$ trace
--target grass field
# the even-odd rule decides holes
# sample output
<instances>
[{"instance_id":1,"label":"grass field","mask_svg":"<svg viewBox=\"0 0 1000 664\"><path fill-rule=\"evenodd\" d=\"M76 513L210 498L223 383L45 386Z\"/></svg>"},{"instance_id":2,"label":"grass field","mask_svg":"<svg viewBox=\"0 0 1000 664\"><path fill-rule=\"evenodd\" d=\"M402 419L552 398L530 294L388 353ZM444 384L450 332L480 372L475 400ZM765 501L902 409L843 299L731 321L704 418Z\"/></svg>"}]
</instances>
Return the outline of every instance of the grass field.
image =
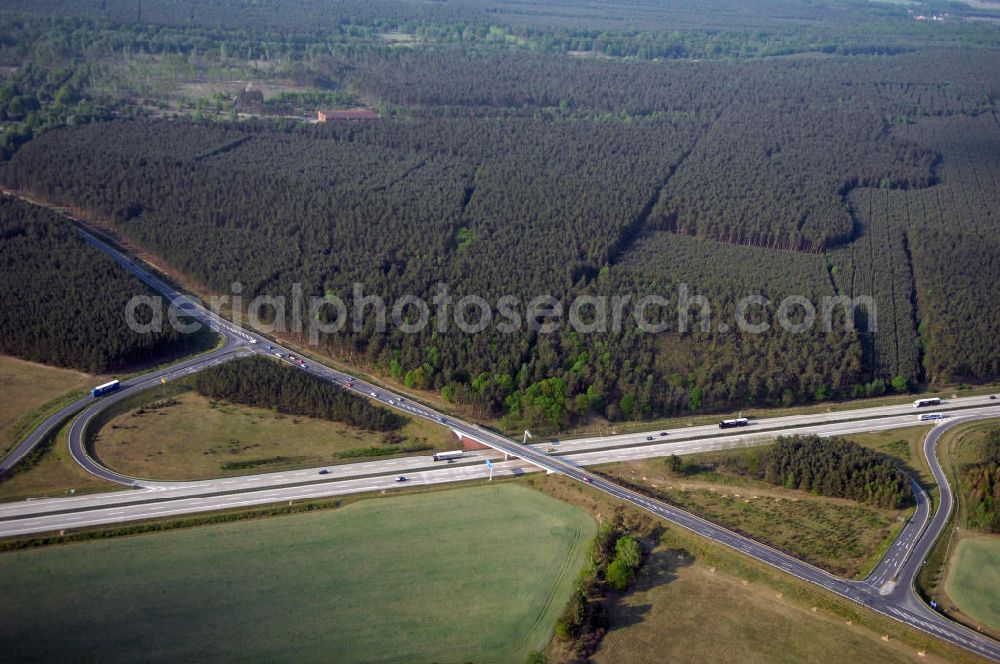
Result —
<instances>
[{"instance_id":1,"label":"grass field","mask_svg":"<svg viewBox=\"0 0 1000 664\"><path fill-rule=\"evenodd\" d=\"M909 472L915 476L925 489L936 488L936 484L930 471L923 453L923 443L932 426L923 425L899 429L861 434L851 434L845 438L876 451L896 458L904 465Z\"/></svg>"},{"instance_id":2,"label":"grass field","mask_svg":"<svg viewBox=\"0 0 1000 664\"><path fill-rule=\"evenodd\" d=\"M75 493L87 493L96 491L124 489L124 487L97 478L83 470L70 456L66 437L69 423L56 433L53 441L39 458L33 464L31 457L22 462L24 468L0 483L0 501L20 500L26 498L67 496L71 491Z\"/></svg>"},{"instance_id":3,"label":"grass field","mask_svg":"<svg viewBox=\"0 0 1000 664\"><path fill-rule=\"evenodd\" d=\"M0 456L4 455L55 407L55 402L61 402L66 394L82 394L83 389L100 383L103 378L72 370L57 368L0 355L0 393L3 397L0 401Z\"/></svg>"},{"instance_id":4,"label":"grass field","mask_svg":"<svg viewBox=\"0 0 1000 664\"><path fill-rule=\"evenodd\" d=\"M847 662L877 661L884 664L919 661L946 661L935 657L917 657L914 648L894 640L883 641L868 629L851 623L827 610L813 612L809 605L779 594L762 583L744 584L742 579L732 573L704 564L679 547L661 546L650 557L650 562L638 581L636 591L625 596L612 610L613 623L621 626L611 630L593 659L598 664L617 662L669 662L676 664L711 662L739 662L743 664L770 664L826 661Z\"/></svg>"},{"instance_id":5,"label":"grass field","mask_svg":"<svg viewBox=\"0 0 1000 664\"><path fill-rule=\"evenodd\" d=\"M968 616L1000 631L1000 537L967 537L959 541L949 565L946 586L947 594Z\"/></svg>"},{"instance_id":6,"label":"grass field","mask_svg":"<svg viewBox=\"0 0 1000 664\"><path fill-rule=\"evenodd\" d=\"M111 468L133 476L155 479L187 479L208 478L371 459L372 457L350 456L352 450L375 447L390 453L386 458L396 449L419 446L429 449L408 454L431 454L433 450L453 449L459 446L454 434L445 428L414 417L400 432L402 439L394 443L384 443L384 434L365 431L339 423L305 417L283 415L270 410L211 401L191 390L172 396L176 404L157 407L134 408L111 419L95 437L94 450L97 457ZM148 403L170 403L153 391L143 399Z\"/></svg>"},{"instance_id":7,"label":"grass field","mask_svg":"<svg viewBox=\"0 0 1000 664\"><path fill-rule=\"evenodd\" d=\"M521 486L505 484L361 501L336 510L113 540L0 554L0 645L7 661L165 661L522 662L528 652L544 648L583 563L585 549L597 528L586 513Z\"/></svg>"},{"instance_id":8,"label":"grass field","mask_svg":"<svg viewBox=\"0 0 1000 664\"><path fill-rule=\"evenodd\" d=\"M809 562L840 575L853 576L865 568L887 539L894 534L899 521L907 511L880 509L842 499L820 497L740 476L713 472L671 472L662 458L603 466L601 471L636 485L687 510L785 550ZM685 456L688 467L728 453Z\"/></svg>"}]
</instances>

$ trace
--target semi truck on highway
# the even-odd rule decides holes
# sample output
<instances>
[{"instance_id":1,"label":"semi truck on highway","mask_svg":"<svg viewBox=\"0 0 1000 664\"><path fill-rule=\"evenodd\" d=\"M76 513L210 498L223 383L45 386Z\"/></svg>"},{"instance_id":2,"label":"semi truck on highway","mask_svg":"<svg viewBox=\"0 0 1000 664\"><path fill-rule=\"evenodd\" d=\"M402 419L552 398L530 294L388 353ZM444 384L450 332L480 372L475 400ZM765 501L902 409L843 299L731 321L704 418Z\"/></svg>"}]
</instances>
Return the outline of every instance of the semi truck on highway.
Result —
<instances>
[{"instance_id":1,"label":"semi truck on highway","mask_svg":"<svg viewBox=\"0 0 1000 664\"><path fill-rule=\"evenodd\" d=\"M913 407L918 408L938 405L942 402L940 398L935 397L933 398L926 398L918 399L913 402Z\"/></svg>"},{"instance_id":2,"label":"semi truck on highway","mask_svg":"<svg viewBox=\"0 0 1000 664\"><path fill-rule=\"evenodd\" d=\"M739 418L724 420L719 423L719 428L722 429L732 428L745 426L749 424L749 419L744 417L745 418Z\"/></svg>"},{"instance_id":3,"label":"semi truck on highway","mask_svg":"<svg viewBox=\"0 0 1000 664\"><path fill-rule=\"evenodd\" d=\"M120 381L116 379L101 385L92 388L92 396L97 397L117 390L120 386Z\"/></svg>"},{"instance_id":4,"label":"semi truck on highway","mask_svg":"<svg viewBox=\"0 0 1000 664\"><path fill-rule=\"evenodd\" d=\"M944 413L923 413L918 415L917 420L922 421L940 420L945 418Z\"/></svg>"},{"instance_id":5,"label":"semi truck on highway","mask_svg":"<svg viewBox=\"0 0 1000 664\"><path fill-rule=\"evenodd\" d=\"M454 450L456 451L451 451L436 453L432 456L434 461L451 460L461 458L464 454L464 450Z\"/></svg>"}]
</instances>

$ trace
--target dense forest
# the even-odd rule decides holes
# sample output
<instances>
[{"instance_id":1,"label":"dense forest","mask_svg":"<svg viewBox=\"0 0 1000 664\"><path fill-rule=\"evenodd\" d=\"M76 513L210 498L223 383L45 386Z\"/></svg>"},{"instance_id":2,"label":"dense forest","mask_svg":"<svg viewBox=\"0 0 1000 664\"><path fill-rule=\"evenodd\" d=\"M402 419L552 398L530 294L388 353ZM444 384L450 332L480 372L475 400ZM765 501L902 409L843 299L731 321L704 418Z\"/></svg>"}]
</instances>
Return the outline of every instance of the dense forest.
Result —
<instances>
[{"instance_id":1,"label":"dense forest","mask_svg":"<svg viewBox=\"0 0 1000 664\"><path fill-rule=\"evenodd\" d=\"M730 467L740 472L749 472L770 483L826 496L850 499L884 508L901 508L913 503L913 493L908 477L888 458L846 439L811 436L778 437L778 442L759 455L737 457L728 462Z\"/></svg>"},{"instance_id":2,"label":"dense forest","mask_svg":"<svg viewBox=\"0 0 1000 664\"><path fill-rule=\"evenodd\" d=\"M190 3L170 0L20 3L0 0L13 19L0 29L0 58L12 71L0 101L20 134L9 134L0 183L110 220L120 233L215 292L240 282L245 303L257 295L332 294L355 310L354 285L391 303L408 294L430 301L446 286L453 299L553 296L568 306L577 297L663 297L650 311L664 325L661 334L645 334L628 314L619 329L593 334L575 330L461 333L436 316L417 334L379 328L373 317L319 337L324 350L344 361L479 410L538 428L558 429L587 416L632 419L749 405L794 404L1000 376L1000 357L991 341L1000 330L1000 314L978 301L1000 275L992 223L1000 197L995 100L1000 94L997 29L959 20L921 26L906 9L865 2L727 2L625 3L610 12L587 3L558 3L529 12L506 1L455 3L301 3L301 12L279 11L275 1ZM195 104L177 101L188 89L233 78L281 87L258 106L286 111L304 100L349 100L378 107L382 121L318 123L254 115L220 88ZM849 320L843 307L832 311L831 323L791 332L776 325L780 299L874 298ZM679 310L688 296L708 299L712 324L681 330ZM768 332L752 334L733 325L738 301L748 295L768 298L752 315Z\"/></svg>"},{"instance_id":3,"label":"dense forest","mask_svg":"<svg viewBox=\"0 0 1000 664\"><path fill-rule=\"evenodd\" d=\"M1000 430L993 429L980 441L981 461L964 466L961 470L961 488L966 505L966 526L988 532L1000 532Z\"/></svg>"},{"instance_id":4,"label":"dense forest","mask_svg":"<svg viewBox=\"0 0 1000 664\"><path fill-rule=\"evenodd\" d=\"M183 335L167 326L160 332L134 333L125 324L125 306L132 296L152 294L150 290L100 251L83 241L68 221L49 211L7 196L0 196L0 352L39 362L97 373L114 371L145 364L167 355L189 352L206 343L203 335Z\"/></svg>"},{"instance_id":5,"label":"dense forest","mask_svg":"<svg viewBox=\"0 0 1000 664\"><path fill-rule=\"evenodd\" d=\"M256 407L274 409L284 414L305 416L341 422L371 431L394 431L405 423L404 417L326 382L268 358L254 356L230 361L197 373L194 378L194 387L201 394L208 397Z\"/></svg>"},{"instance_id":6,"label":"dense forest","mask_svg":"<svg viewBox=\"0 0 1000 664\"><path fill-rule=\"evenodd\" d=\"M559 0L527 10L518 0L472 0L460 3L415 3L402 0L344 0L319 2L307 0L256 0L250 3L231 0L206 0L193 4L187 0L33 0L29 3L16 0L3 0L0 7L103 19L112 22L203 26L250 29L264 28L309 31L317 29L336 32L341 25L381 23L387 25L425 22L438 25L462 22L473 25L485 23L553 28L626 29L642 28L658 30L723 26L764 28L796 23L816 27L823 24L842 25L853 17L852 10L868 9L863 2L847 3L832 1L803 3L792 0L753 0L735 5L725 0L676 0L670 3L631 1L618 3L612 13L602 2ZM872 7L868 14L873 17L889 13Z\"/></svg>"}]
</instances>

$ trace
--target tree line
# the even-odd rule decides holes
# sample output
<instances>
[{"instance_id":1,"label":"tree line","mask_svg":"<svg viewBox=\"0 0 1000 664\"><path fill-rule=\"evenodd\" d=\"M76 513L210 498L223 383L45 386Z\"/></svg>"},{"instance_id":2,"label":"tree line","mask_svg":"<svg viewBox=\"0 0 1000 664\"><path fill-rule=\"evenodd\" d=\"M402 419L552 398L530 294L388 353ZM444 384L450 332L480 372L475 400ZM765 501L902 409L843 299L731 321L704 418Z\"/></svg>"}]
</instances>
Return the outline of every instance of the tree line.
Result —
<instances>
[{"instance_id":1,"label":"tree line","mask_svg":"<svg viewBox=\"0 0 1000 664\"><path fill-rule=\"evenodd\" d=\"M987 433L979 443L982 452L977 462L968 464L961 468L961 490L966 506L966 522L969 527L988 532L1000 532L1000 429L993 429Z\"/></svg>"},{"instance_id":2,"label":"tree line","mask_svg":"<svg viewBox=\"0 0 1000 664\"><path fill-rule=\"evenodd\" d=\"M623 593L635 579L645 557L641 543L626 527L621 515L616 515L601 524L589 548L586 566L581 574L575 591L556 624L556 637L566 643L576 657L585 659L594 653L611 624L606 605L608 588Z\"/></svg>"},{"instance_id":3,"label":"tree line","mask_svg":"<svg viewBox=\"0 0 1000 664\"><path fill-rule=\"evenodd\" d=\"M814 435L802 436L779 437L775 444L759 455L743 455L734 460L724 461L724 465L748 473L773 484L830 497L845 498L883 508L900 509L913 503L913 493L910 479L891 459L851 441L839 437L823 438Z\"/></svg>"},{"instance_id":4,"label":"tree line","mask_svg":"<svg viewBox=\"0 0 1000 664\"><path fill-rule=\"evenodd\" d=\"M340 422L372 431L391 431L401 428L406 423L406 418L332 384L267 358L256 356L233 360L197 373L194 378L194 388L201 394L208 397L256 407L273 409L284 414L305 416Z\"/></svg>"}]
</instances>

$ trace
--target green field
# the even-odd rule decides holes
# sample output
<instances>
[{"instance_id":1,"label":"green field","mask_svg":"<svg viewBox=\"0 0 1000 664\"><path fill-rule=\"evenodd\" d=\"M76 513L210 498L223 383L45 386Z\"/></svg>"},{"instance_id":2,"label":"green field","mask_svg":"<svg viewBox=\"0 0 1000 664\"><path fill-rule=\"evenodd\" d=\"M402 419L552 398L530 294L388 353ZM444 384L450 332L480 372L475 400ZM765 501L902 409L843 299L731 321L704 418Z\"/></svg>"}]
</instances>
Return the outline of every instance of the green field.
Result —
<instances>
[{"instance_id":1,"label":"green field","mask_svg":"<svg viewBox=\"0 0 1000 664\"><path fill-rule=\"evenodd\" d=\"M584 552L597 527L584 512L528 488L505 484L361 501L336 510L128 538L0 554L0 645L6 661L167 661L522 662L530 651L544 649L584 560Z\"/></svg>"},{"instance_id":2,"label":"green field","mask_svg":"<svg viewBox=\"0 0 1000 664\"><path fill-rule=\"evenodd\" d=\"M959 542L949 566L949 570L946 583L946 592L961 610L973 618L995 629L1000 629L1000 537L974 537L963 539Z\"/></svg>"}]
</instances>

